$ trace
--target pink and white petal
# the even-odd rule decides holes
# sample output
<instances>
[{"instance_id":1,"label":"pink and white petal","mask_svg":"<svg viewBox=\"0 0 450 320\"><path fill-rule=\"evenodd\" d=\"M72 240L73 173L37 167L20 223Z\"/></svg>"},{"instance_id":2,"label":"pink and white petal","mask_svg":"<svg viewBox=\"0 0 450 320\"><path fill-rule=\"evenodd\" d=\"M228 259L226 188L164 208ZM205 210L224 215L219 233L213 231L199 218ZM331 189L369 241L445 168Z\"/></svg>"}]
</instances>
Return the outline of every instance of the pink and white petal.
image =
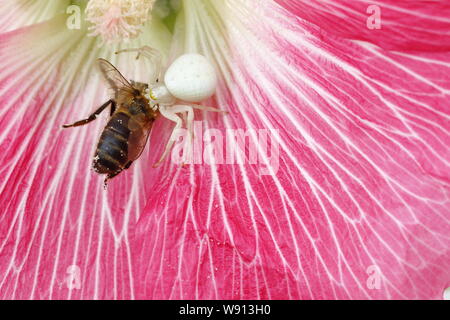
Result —
<instances>
[{"instance_id":1,"label":"pink and white petal","mask_svg":"<svg viewBox=\"0 0 450 320\"><path fill-rule=\"evenodd\" d=\"M326 34L270 1L252 2L233 0L222 6L219 2L196 1L185 2L186 26L180 28L187 31L185 50L202 52L215 59L222 75L216 101L218 106L231 112L227 117L208 116L205 127L218 129L249 128L278 129L279 134L274 136L280 147L279 169L271 176L262 176L260 169L265 165L195 165L179 168L167 165L165 171L152 171L149 181L152 191L132 237L131 246L137 298L176 299L346 299L439 299L450 283L449 188L449 131L450 57L443 53L393 53L363 42L351 42ZM228 34L229 52L223 45L224 30ZM219 15L224 19L218 22L210 19Z\"/></svg>"},{"instance_id":2,"label":"pink and white petal","mask_svg":"<svg viewBox=\"0 0 450 320\"><path fill-rule=\"evenodd\" d=\"M70 1L64 0L53 1L43 0L13 0L11 1L4 1L0 9L0 33L6 32L37 23L39 23L50 19L61 13L65 13L70 4Z\"/></svg>"},{"instance_id":3,"label":"pink and white petal","mask_svg":"<svg viewBox=\"0 0 450 320\"><path fill-rule=\"evenodd\" d=\"M450 50L450 3L446 1L422 1L370 0L275 0L281 5L297 16L323 29L326 33L350 39L363 40L376 44L386 49L403 50L436 51L444 52ZM372 19L380 17L379 24Z\"/></svg>"},{"instance_id":4,"label":"pink and white petal","mask_svg":"<svg viewBox=\"0 0 450 320\"><path fill-rule=\"evenodd\" d=\"M85 86L93 58L101 54L91 42L61 33L62 20L1 36L0 56L5 63L0 79L2 123L2 158L4 165L1 180L2 235L0 272L3 276L0 291L3 298L153 298L158 297L207 298L307 298L366 297L437 298L448 283L448 213L448 152L444 143L448 137L448 56L438 54L405 55L389 53L362 43L351 43L332 38L322 39L317 31L269 3L261 3L260 12L236 10L244 3L231 0L226 19L234 60L208 48L223 44L217 30L205 28L209 14L214 11L209 2L202 8L190 7L201 15L190 15L188 22L200 38L199 42L188 41L187 49L204 51L233 73L233 79L227 71L222 79L232 91L223 86L219 89L218 104L233 111L227 118L210 118L206 125L216 128L280 128L280 168L274 177L261 177L259 168L252 165L175 167L166 163L162 170L149 170L147 164L156 159L165 130L159 130L152 136L149 151L131 174L112 182L108 194L103 193L98 177L90 172L90 157L101 126L100 122L70 133L57 129L62 123L83 117L106 97L96 94L102 86L94 78L87 90ZM372 290L366 286L368 267L374 265L382 272L381 290ZM80 289L68 290L68 280L74 272L81 272ZM49 42L63 49L50 57ZM48 38L48 43L35 46L31 39ZM31 51L37 56L28 62ZM72 76L71 68L82 77ZM146 202L144 215L138 215Z\"/></svg>"},{"instance_id":5,"label":"pink and white petal","mask_svg":"<svg viewBox=\"0 0 450 320\"><path fill-rule=\"evenodd\" d=\"M145 183L148 177L148 166L144 165L147 154L126 173L111 181L107 191L103 191L103 179L91 170L92 156L100 133L105 123L106 114L100 119L84 127L73 129L61 129L62 124L72 122L86 117L107 99L105 85L93 70L96 57L106 57L123 70L135 71L135 75L125 71L126 76L143 78L146 67L136 68L137 62L133 59L111 55L114 50L99 48L96 39L86 37L83 31L66 32L64 15L46 22L0 35L0 121L2 128L0 135L1 147L0 208L0 257L0 297L4 299L77 299L108 298L129 299L135 297L131 261L129 233L146 202L145 195L151 191ZM130 45L138 46L143 44L141 38Z\"/></svg>"}]
</instances>

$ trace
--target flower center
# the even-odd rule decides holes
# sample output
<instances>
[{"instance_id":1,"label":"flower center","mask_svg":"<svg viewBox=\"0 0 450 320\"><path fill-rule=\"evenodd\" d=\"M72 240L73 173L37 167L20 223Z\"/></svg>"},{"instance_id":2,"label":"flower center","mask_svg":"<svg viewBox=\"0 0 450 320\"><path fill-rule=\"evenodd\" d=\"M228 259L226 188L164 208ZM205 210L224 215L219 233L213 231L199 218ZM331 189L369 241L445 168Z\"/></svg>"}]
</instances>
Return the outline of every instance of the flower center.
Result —
<instances>
[{"instance_id":1,"label":"flower center","mask_svg":"<svg viewBox=\"0 0 450 320\"><path fill-rule=\"evenodd\" d=\"M151 10L154 4L155 0L90 0L87 5L86 10L86 19L93 25L88 29L91 30L90 36L101 36L104 42L111 42L135 38L141 33L143 25L149 20Z\"/></svg>"}]
</instances>

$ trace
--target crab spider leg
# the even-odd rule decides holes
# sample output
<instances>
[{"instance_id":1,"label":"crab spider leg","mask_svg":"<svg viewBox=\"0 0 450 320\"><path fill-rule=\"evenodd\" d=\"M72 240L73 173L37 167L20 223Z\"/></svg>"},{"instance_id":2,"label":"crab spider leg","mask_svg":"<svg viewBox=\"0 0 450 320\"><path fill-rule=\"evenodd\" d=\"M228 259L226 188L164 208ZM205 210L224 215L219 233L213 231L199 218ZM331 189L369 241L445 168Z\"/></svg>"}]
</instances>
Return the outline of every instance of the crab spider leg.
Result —
<instances>
[{"instance_id":1,"label":"crab spider leg","mask_svg":"<svg viewBox=\"0 0 450 320\"><path fill-rule=\"evenodd\" d=\"M175 141L176 134L178 129L180 129L182 125L182 119L178 116L177 116L175 112L164 106L160 106L159 111L161 115L170 120L176 123L168 142L167 143L164 151L159 161L158 161L152 166L154 167L158 167L167 156L171 149Z\"/></svg>"},{"instance_id":2,"label":"crab spider leg","mask_svg":"<svg viewBox=\"0 0 450 320\"><path fill-rule=\"evenodd\" d=\"M205 111L214 112L223 113L228 114L229 112L228 111L224 111L213 107L206 106L193 104L190 104L189 106L194 109L197 109Z\"/></svg>"},{"instance_id":3,"label":"crab spider leg","mask_svg":"<svg viewBox=\"0 0 450 320\"><path fill-rule=\"evenodd\" d=\"M145 57L150 60L152 64L155 68L154 73L152 79L156 80L157 79L161 78L162 57L161 53L157 50L149 46L142 46L144 47L137 48L133 48L118 50L120 51L114 52L117 54L127 52L136 52L138 53L136 59L139 59L141 55Z\"/></svg>"},{"instance_id":4,"label":"crab spider leg","mask_svg":"<svg viewBox=\"0 0 450 320\"><path fill-rule=\"evenodd\" d=\"M187 112L187 117L186 124L189 135L188 136L188 140L186 146L186 152L184 156L185 162L191 154L191 150L193 139L193 126L194 114L193 110L190 106L186 105L176 105L172 107L161 106L159 110L161 114L166 118L176 123L168 142L162 155L159 161L155 163L153 167L158 167L167 156L171 149L176 139L177 130L181 128L182 124L182 119L175 114L179 113Z\"/></svg>"},{"instance_id":5,"label":"crab spider leg","mask_svg":"<svg viewBox=\"0 0 450 320\"><path fill-rule=\"evenodd\" d=\"M193 125L194 115L193 108L189 105L175 105L169 109L171 112L176 113L186 112L187 114L187 118L186 122L188 131L193 137Z\"/></svg>"},{"instance_id":6,"label":"crab spider leg","mask_svg":"<svg viewBox=\"0 0 450 320\"><path fill-rule=\"evenodd\" d=\"M176 123L168 142L162 155L159 161L152 166L155 167L159 166L162 162L166 158L172 147L176 139L177 130L181 128L182 124L182 119L175 114L179 113L186 112L187 116L186 124L189 135L186 147L186 154L185 159L191 155L191 149L194 136L193 127L194 114L193 109L198 109L206 111L225 113L227 114L229 112L224 111L211 107L204 106L191 104L192 105L175 105L171 107L169 106L160 106L159 110L162 116Z\"/></svg>"},{"instance_id":7,"label":"crab spider leg","mask_svg":"<svg viewBox=\"0 0 450 320\"><path fill-rule=\"evenodd\" d=\"M193 125L194 117L194 113L193 108L189 105L175 105L169 109L171 112L176 113L186 112L187 114L186 125L188 133L188 140L186 146L186 152L184 156L185 163L186 162L188 162L191 156L192 148L194 137Z\"/></svg>"},{"instance_id":8,"label":"crab spider leg","mask_svg":"<svg viewBox=\"0 0 450 320\"><path fill-rule=\"evenodd\" d=\"M114 52L117 54L127 52L138 52L136 59L139 59L141 55L153 61L154 62L158 62L160 65L162 58L161 53L157 50L149 46L145 46L138 48L134 48L124 49Z\"/></svg>"}]
</instances>

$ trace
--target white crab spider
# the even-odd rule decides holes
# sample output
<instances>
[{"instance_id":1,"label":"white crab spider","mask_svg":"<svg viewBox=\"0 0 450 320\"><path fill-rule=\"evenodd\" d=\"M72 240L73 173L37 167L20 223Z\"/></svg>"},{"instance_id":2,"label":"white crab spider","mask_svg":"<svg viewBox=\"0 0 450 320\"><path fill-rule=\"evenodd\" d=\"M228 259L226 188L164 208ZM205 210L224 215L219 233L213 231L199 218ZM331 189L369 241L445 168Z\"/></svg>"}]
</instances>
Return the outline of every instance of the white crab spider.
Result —
<instances>
[{"instance_id":1,"label":"white crab spider","mask_svg":"<svg viewBox=\"0 0 450 320\"><path fill-rule=\"evenodd\" d=\"M177 58L169 67L165 73L163 82L160 81L162 69L162 58L160 52L148 46L121 50L115 53L130 52L138 52L137 59L142 55L151 60L154 69L149 74L149 78L148 89L146 93L146 97L150 102L152 108L166 118L176 123L163 153L159 161L153 165L158 166L166 157L170 151L177 137L177 130L182 127L182 119L176 114L183 113L187 113L186 124L188 135L187 147L185 155L190 155L193 138L193 127L194 113L193 109L216 112L224 112L215 108L193 104L178 104L177 101L184 101L192 103L196 102L200 102L212 96L216 90L217 82L217 77L214 68L208 60L203 56L199 54L184 54Z\"/></svg>"}]
</instances>

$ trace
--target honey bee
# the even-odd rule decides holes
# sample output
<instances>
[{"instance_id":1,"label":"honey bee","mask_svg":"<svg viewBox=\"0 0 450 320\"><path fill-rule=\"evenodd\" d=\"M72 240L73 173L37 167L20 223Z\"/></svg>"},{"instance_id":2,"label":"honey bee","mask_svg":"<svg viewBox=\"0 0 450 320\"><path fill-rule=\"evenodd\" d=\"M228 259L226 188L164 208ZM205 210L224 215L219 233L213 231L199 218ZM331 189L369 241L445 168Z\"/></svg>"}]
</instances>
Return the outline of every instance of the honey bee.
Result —
<instances>
[{"instance_id":1,"label":"honey bee","mask_svg":"<svg viewBox=\"0 0 450 320\"><path fill-rule=\"evenodd\" d=\"M152 108L150 102L145 96L145 92L148 88L148 84L132 81L128 82L116 68L110 63L103 59L98 59L98 64L101 71L109 85L114 90L114 97L106 102L86 119L81 120L69 125L63 125L63 128L75 127L85 125L95 120L99 114L110 106L110 118L100 137L95 153L93 164L94 170L100 174L106 174L105 187L108 181L130 167L133 161L139 158L146 144L153 123L159 114L158 108Z\"/></svg>"}]
</instances>

